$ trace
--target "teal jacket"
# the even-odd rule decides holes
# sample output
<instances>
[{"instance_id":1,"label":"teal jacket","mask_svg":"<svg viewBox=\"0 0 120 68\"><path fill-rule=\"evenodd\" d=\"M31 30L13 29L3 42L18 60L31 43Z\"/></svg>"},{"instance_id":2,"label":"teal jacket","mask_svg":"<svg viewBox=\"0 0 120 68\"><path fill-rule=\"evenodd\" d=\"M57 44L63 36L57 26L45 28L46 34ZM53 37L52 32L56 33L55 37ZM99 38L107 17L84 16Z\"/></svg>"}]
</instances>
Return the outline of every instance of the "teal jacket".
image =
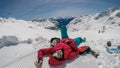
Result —
<instances>
[{"instance_id":1,"label":"teal jacket","mask_svg":"<svg viewBox=\"0 0 120 68\"><path fill-rule=\"evenodd\" d=\"M61 37L62 39L66 38L70 38L69 37L67 33L67 29L65 25L63 25L60 27ZM81 45L79 44L86 41L80 37L78 37L73 39L77 47L78 46Z\"/></svg>"}]
</instances>

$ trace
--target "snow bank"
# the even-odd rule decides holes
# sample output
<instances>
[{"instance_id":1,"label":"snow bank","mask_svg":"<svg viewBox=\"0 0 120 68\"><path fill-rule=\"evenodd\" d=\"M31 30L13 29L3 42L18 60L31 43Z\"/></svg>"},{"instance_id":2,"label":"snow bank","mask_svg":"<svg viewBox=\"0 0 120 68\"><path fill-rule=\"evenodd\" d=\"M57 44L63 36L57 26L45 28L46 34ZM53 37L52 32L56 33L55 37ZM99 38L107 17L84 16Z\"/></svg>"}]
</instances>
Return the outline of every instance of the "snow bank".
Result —
<instances>
[{"instance_id":1,"label":"snow bank","mask_svg":"<svg viewBox=\"0 0 120 68\"><path fill-rule=\"evenodd\" d=\"M4 37L0 38L0 48L1 48L5 46L17 45L19 42L18 38L15 36L2 36Z\"/></svg>"}]
</instances>

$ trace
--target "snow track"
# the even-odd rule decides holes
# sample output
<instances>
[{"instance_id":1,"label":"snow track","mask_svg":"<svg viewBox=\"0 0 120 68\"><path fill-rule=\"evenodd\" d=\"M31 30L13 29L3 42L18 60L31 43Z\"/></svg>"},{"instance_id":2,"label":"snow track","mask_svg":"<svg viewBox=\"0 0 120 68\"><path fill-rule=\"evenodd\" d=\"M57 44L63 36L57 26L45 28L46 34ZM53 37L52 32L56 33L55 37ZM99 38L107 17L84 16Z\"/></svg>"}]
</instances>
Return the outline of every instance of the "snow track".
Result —
<instances>
[{"instance_id":1,"label":"snow track","mask_svg":"<svg viewBox=\"0 0 120 68\"><path fill-rule=\"evenodd\" d=\"M29 66L30 62L34 62L36 58L35 56L38 54L36 54L37 52L33 50L33 52L29 52L29 54L25 54L20 56L21 57L16 58L13 60L2 66L0 68L15 68L13 67L18 68L24 68L22 67L26 68L29 68L30 64ZM28 59L29 59L29 60L28 61ZM33 64L32 63L32 65L33 65ZM33 68L33 67L32 66L32 68Z\"/></svg>"},{"instance_id":2,"label":"snow track","mask_svg":"<svg viewBox=\"0 0 120 68\"><path fill-rule=\"evenodd\" d=\"M57 66L53 67L55 66L49 66L48 61L49 58L46 56L44 59L43 66L42 64L43 67L41 68L98 68L94 58L90 55L86 55L88 56L79 56L72 60L69 60L65 61L65 63L61 65L56 67ZM36 68L34 67L34 63L36 59L35 55L36 57L37 54L36 53L32 53L25 56L21 57L20 58L15 60L3 67L0 68Z\"/></svg>"}]
</instances>

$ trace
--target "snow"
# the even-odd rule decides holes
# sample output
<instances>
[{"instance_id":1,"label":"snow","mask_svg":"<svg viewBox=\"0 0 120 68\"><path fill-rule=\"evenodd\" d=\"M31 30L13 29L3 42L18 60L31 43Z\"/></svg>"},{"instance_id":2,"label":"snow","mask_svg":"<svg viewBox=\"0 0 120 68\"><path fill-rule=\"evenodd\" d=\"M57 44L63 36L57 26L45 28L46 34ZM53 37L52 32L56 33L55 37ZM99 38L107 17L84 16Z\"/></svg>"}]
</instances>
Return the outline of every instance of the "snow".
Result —
<instances>
[{"instance_id":1,"label":"snow","mask_svg":"<svg viewBox=\"0 0 120 68\"><path fill-rule=\"evenodd\" d=\"M99 53L100 55L97 59L90 55L80 55L75 58L74 59L65 61L65 63L61 65L56 67L52 66L49 65L48 62L49 57L47 56L44 57L42 68L120 68L120 53L115 53L111 54L107 52L105 47L104 46L106 45L107 41L112 41L112 44L116 45L120 44L120 27L115 27L114 25L110 24L105 24L111 22L110 19L109 21L105 21L109 19L107 18L109 17L105 16L96 20L94 19L96 15L87 15L89 16L84 16L76 17L67 25L68 29L68 33L71 38L82 37L86 37L86 42L78 46L86 45L90 46L92 49L93 50ZM46 28L52 27L56 27L56 25L50 21L48 20L44 20L40 22L35 22L30 21L18 20L14 18L10 18L6 19L4 18L0 18L0 38L2 38L4 36L14 36L19 39L19 44L12 46L5 46L0 49L0 68L35 68L34 63L36 60L37 55L37 51L42 48L50 47L50 43L49 42L50 38L55 37L60 37L60 32L59 30L55 30L47 29ZM119 18L114 14L116 14L120 11L118 10L117 10L113 12L109 15L116 19L113 21L120 22ZM99 31L100 29L100 33ZM106 27L103 27L104 26Z\"/></svg>"},{"instance_id":2,"label":"snow","mask_svg":"<svg viewBox=\"0 0 120 68\"><path fill-rule=\"evenodd\" d=\"M13 45L17 45L19 43L19 39L18 41L17 37L13 36L3 36L1 39L0 37L1 41L0 41L3 45L0 46L6 46L4 45L8 46Z\"/></svg>"}]
</instances>

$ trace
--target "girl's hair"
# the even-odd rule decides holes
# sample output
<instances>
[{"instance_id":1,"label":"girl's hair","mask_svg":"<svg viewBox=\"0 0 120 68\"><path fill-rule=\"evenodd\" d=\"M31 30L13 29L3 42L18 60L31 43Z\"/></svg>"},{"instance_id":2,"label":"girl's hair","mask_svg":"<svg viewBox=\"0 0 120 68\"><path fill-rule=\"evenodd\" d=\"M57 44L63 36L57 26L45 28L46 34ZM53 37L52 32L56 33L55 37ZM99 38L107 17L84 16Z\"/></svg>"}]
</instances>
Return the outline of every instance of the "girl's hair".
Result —
<instances>
[{"instance_id":1,"label":"girl's hair","mask_svg":"<svg viewBox=\"0 0 120 68\"><path fill-rule=\"evenodd\" d=\"M53 40L56 40L58 44L59 41L60 43L60 38L54 37L52 38L51 38L50 42L51 44Z\"/></svg>"}]
</instances>

